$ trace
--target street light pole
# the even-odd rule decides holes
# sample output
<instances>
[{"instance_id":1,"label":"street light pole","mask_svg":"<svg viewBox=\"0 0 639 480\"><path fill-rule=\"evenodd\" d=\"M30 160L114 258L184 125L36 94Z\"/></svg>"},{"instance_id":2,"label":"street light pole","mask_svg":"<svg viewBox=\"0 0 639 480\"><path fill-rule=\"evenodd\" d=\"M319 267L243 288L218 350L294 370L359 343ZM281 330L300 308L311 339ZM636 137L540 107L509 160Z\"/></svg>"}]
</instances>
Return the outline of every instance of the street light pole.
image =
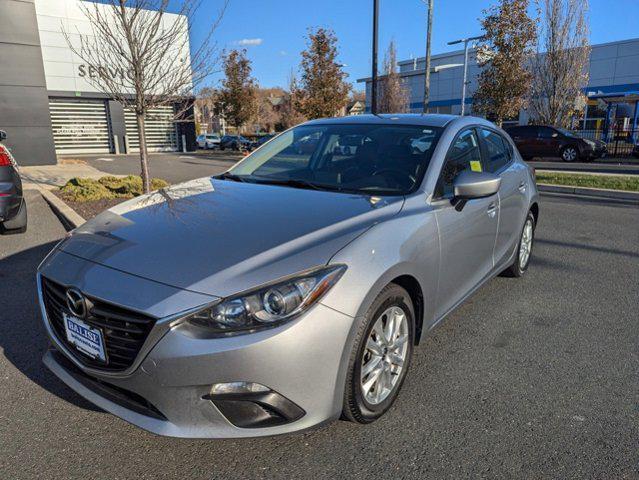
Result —
<instances>
[{"instance_id":1,"label":"street light pole","mask_svg":"<svg viewBox=\"0 0 639 480\"><path fill-rule=\"evenodd\" d=\"M464 57L462 95L461 102L461 116L465 116L465 108L466 92L468 80L467 81L468 59L468 46L470 42L478 40L482 40L483 36L478 36L474 37L466 38L448 42L448 45L452 45L462 43L464 43Z\"/></svg>"},{"instance_id":2,"label":"street light pole","mask_svg":"<svg viewBox=\"0 0 639 480\"><path fill-rule=\"evenodd\" d=\"M379 0L373 0L373 27L372 50L372 73L371 96L371 113L376 114L377 112L377 81L378 69L377 65L378 51L378 26L379 4Z\"/></svg>"},{"instance_id":3,"label":"street light pole","mask_svg":"<svg viewBox=\"0 0 639 480\"><path fill-rule=\"evenodd\" d=\"M424 88L423 109L423 113L427 113L429 100L430 82L431 58L431 49L432 27L434 0L424 0L428 3L427 12L427 31L426 46L425 69L425 83Z\"/></svg>"}]
</instances>

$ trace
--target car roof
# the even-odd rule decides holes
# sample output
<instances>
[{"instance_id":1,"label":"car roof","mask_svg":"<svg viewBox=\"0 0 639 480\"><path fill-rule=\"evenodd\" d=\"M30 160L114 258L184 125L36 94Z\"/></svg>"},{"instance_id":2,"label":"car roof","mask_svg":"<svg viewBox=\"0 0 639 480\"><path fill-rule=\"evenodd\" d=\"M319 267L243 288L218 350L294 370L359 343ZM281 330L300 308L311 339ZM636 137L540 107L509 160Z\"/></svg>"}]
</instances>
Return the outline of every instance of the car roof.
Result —
<instances>
[{"instance_id":1,"label":"car roof","mask_svg":"<svg viewBox=\"0 0 639 480\"><path fill-rule=\"evenodd\" d=\"M400 125L444 127L459 116L455 115L439 114L380 114L376 115L370 114L364 114L362 115L356 115L341 117L312 120L302 125L308 125L365 124Z\"/></svg>"}]
</instances>

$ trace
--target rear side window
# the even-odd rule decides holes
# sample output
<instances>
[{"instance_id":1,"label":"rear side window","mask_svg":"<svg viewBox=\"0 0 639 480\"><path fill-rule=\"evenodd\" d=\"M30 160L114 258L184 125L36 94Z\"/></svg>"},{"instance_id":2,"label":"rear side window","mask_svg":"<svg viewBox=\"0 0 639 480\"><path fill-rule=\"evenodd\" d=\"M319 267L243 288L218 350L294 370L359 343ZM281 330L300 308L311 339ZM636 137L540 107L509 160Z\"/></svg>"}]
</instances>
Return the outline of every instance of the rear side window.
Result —
<instances>
[{"instance_id":1,"label":"rear side window","mask_svg":"<svg viewBox=\"0 0 639 480\"><path fill-rule=\"evenodd\" d=\"M449 197L453 195L453 183L455 178L462 172L467 170L480 172L482 171L481 154L480 146L477 135L474 129L468 129L458 135L447 154L438 182L435 193L437 197Z\"/></svg>"},{"instance_id":2,"label":"rear side window","mask_svg":"<svg viewBox=\"0 0 639 480\"><path fill-rule=\"evenodd\" d=\"M507 129L507 133L512 137L533 138L537 136L537 128L530 126L520 126L518 127L514 127Z\"/></svg>"},{"instance_id":3,"label":"rear side window","mask_svg":"<svg viewBox=\"0 0 639 480\"><path fill-rule=\"evenodd\" d=\"M511 159L509 144L501 135L493 131L487 129L481 128L479 132L484 144L486 153L483 164L485 171L493 173L497 172L509 163Z\"/></svg>"}]
</instances>

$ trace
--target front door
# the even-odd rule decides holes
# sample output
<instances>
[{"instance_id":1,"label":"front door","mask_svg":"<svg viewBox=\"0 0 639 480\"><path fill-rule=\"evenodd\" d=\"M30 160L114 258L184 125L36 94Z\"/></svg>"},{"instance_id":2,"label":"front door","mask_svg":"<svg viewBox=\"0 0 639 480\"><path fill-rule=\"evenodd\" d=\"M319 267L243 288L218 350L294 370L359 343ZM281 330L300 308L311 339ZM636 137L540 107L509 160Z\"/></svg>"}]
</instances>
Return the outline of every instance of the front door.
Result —
<instances>
[{"instance_id":1,"label":"front door","mask_svg":"<svg viewBox=\"0 0 639 480\"><path fill-rule=\"evenodd\" d=\"M453 195L453 182L456 176L464 170L483 171L480 145L478 135L475 128L462 130L453 143L441 171L433 201L433 205L439 228L441 258L439 276L436 321L449 311L489 273L493 267L493 253L497 231L499 203L497 194L486 198L469 200L460 212L450 202Z\"/></svg>"},{"instance_id":2,"label":"front door","mask_svg":"<svg viewBox=\"0 0 639 480\"><path fill-rule=\"evenodd\" d=\"M527 188L525 166L513 161L513 152L509 141L497 131L481 127L479 131L483 147L483 163L485 171L499 175L502 179L499 191L499 223L494 254L495 264L511 256L518 242L526 213L525 204L527 200L526 192Z\"/></svg>"}]
</instances>

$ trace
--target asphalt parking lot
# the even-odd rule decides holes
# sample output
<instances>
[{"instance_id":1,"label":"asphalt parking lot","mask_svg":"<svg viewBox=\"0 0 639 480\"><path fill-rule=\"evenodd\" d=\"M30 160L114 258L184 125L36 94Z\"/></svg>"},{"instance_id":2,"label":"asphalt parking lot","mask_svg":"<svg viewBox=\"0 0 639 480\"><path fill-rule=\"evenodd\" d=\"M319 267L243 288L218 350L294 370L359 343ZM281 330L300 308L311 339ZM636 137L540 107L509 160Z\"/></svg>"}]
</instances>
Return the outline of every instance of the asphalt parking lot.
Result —
<instances>
[{"instance_id":1,"label":"asphalt parking lot","mask_svg":"<svg viewBox=\"0 0 639 480\"><path fill-rule=\"evenodd\" d=\"M0 237L0 422L0 478L352 478L637 478L639 474L639 270L639 208L620 204L543 195L536 245L530 270L523 279L496 278L481 289L418 347L405 386L394 408L383 419L364 427L340 421L303 434L254 440L179 440L154 436L97 409L67 388L45 369L40 360L47 345L37 306L34 273L38 263L65 232L36 192L29 191L30 229L24 236Z\"/></svg>"},{"instance_id":2,"label":"asphalt parking lot","mask_svg":"<svg viewBox=\"0 0 639 480\"><path fill-rule=\"evenodd\" d=\"M164 179L173 184L192 179L219 174L227 170L243 157L241 153L230 151L208 151L200 150L196 152L184 153L173 153L151 154L149 163L152 176ZM112 155L79 157L90 165L106 173L124 175L132 174L139 175L140 170L139 163L139 155Z\"/></svg>"}]
</instances>

